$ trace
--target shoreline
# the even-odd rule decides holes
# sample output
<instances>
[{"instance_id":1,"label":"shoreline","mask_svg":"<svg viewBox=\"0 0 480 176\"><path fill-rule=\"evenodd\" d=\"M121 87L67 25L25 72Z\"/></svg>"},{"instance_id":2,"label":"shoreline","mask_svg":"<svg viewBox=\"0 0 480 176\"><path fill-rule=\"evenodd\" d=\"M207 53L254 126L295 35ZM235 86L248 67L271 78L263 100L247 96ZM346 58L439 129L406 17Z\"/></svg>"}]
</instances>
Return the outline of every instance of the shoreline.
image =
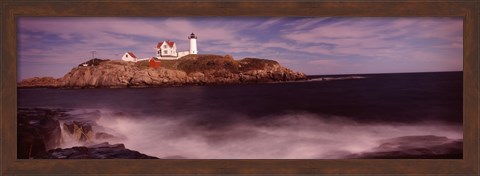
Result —
<instances>
[{"instance_id":1,"label":"shoreline","mask_svg":"<svg viewBox=\"0 0 480 176\"><path fill-rule=\"evenodd\" d=\"M216 82L194 83L187 83L169 84L147 85L133 85L111 86L86 86L82 87L62 86L21 86L21 82L17 82L17 89L38 89L42 88L49 89L90 89L101 88L114 89L133 88L133 89L150 88L178 87L199 86L211 86L234 85L245 85L268 84L296 83L306 82L319 81L331 81L342 80L363 79L368 78L371 76L381 75L404 74L426 74L449 73L463 73L463 71L446 71L442 72L417 72L395 73L378 73L356 74L346 74L324 75L305 75L305 78L296 80L284 81L276 81L254 82ZM57 79L57 80L62 78L40 77L34 77L40 79L46 78ZM32 77L28 79L33 79Z\"/></svg>"},{"instance_id":2,"label":"shoreline","mask_svg":"<svg viewBox=\"0 0 480 176\"><path fill-rule=\"evenodd\" d=\"M89 87L62 87L46 86L24 87L16 87L19 89L35 89L39 88L52 89L94 89L98 88L103 89L101 88L110 89L114 89L133 88L133 89L152 88L176 87L201 86L217 86L240 85L250 85L267 84L271 84L294 83L299 83L317 81L330 81L345 80L360 79L364 79L368 77L352 75L347 75L349 76L337 77L329 77L313 78L308 78L299 80L285 81L262 82L257 82L235 83L216 83L194 84L182 84L166 85L134 86L111 86Z\"/></svg>"}]
</instances>

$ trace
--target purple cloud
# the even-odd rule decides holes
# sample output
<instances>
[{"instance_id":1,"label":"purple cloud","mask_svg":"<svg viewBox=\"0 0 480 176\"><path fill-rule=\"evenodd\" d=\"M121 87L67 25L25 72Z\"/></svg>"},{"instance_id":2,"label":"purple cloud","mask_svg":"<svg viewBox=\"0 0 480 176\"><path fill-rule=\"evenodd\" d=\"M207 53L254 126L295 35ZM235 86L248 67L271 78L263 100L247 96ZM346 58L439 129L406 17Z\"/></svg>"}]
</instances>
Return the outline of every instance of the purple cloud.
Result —
<instances>
[{"instance_id":1,"label":"purple cloud","mask_svg":"<svg viewBox=\"0 0 480 176\"><path fill-rule=\"evenodd\" d=\"M91 50L97 51L95 57L109 59L120 59L120 55L127 51L133 52L140 58L152 57L156 51L152 48L160 41L171 40L176 41L178 50L188 50L188 35L193 31L198 37L198 49L201 54L232 54L237 60L246 57L256 57L276 60L287 67L310 74L341 74L364 73L401 72L460 71L463 66L463 18L430 17L394 18L370 17L336 18L288 17L277 18L255 17L170 17L147 18L127 17L22 17L18 20L19 66L19 80L35 76L46 76L61 77L73 67L91 58Z\"/></svg>"}]
</instances>

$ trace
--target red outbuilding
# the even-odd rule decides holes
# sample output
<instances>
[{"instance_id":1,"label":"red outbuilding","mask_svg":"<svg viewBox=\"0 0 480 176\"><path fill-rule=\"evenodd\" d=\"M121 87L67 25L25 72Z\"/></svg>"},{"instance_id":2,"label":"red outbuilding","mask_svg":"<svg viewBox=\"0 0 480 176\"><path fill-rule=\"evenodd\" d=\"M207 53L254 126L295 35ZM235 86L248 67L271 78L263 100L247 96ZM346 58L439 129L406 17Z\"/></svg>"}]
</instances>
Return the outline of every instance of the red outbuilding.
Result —
<instances>
[{"instance_id":1,"label":"red outbuilding","mask_svg":"<svg viewBox=\"0 0 480 176\"><path fill-rule=\"evenodd\" d=\"M156 58L152 57L151 59L150 57L149 63L149 67L156 68L160 67L160 60L159 60Z\"/></svg>"}]
</instances>

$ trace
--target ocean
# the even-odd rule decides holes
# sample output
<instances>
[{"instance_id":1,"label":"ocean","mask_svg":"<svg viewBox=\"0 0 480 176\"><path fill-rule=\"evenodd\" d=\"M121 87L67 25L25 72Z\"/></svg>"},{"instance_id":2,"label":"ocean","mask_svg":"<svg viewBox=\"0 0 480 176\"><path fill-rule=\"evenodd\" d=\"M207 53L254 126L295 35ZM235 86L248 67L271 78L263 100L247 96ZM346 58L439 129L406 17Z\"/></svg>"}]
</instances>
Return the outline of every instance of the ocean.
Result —
<instances>
[{"instance_id":1,"label":"ocean","mask_svg":"<svg viewBox=\"0 0 480 176\"><path fill-rule=\"evenodd\" d=\"M345 75L310 76L311 80L285 83L167 87L149 88L119 88L71 89L51 89L41 88L17 90L19 108L29 108L36 107L69 109L71 114L87 114L94 111L101 117L96 121L105 131L124 137L109 143L123 143L127 148L161 158L222 159L338 159L360 153L378 151L380 146L387 140L401 137L422 136L446 137L450 140L463 140L463 87L462 72L437 72L432 73L362 74L353 76ZM77 144L70 143L58 147L70 147Z\"/></svg>"}]
</instances>

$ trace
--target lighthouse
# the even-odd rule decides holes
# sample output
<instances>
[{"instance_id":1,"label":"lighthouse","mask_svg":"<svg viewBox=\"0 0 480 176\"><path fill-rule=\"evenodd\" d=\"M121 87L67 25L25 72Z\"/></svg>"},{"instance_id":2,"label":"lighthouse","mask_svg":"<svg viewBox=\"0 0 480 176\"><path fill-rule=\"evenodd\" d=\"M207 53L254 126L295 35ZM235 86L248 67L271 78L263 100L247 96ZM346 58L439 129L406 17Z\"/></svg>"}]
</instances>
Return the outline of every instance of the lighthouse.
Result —
<instances>
[{"instance_id":1,"label":"lighthouse","mask_svg":"<svg viewBox=\"0 0 480 176\"><path fill-rule=\"evenodd\" d=\"M158 59L167 60L175 60L188 55L191 54L198 54L197 46L196 42L197 36L193 33L191 33L188 37L190 44L190 50L177 52L177 47L175 42L173 41L167 40L160 42L158 42L154 49L155 49L155 54L154 58ZM130 52L127 52L122 58L122 60L131 62L135 62L149 60L153 57L148 58L144 58L140 59L138 58Z\"/></svg>"},{"instance_id":2,"label":"lighthouse","mask_svg":"<svg viewBox=\"0 0 480 176\"><path fill-rule=\"evenodd\" d=\"M189 53L192 54L196 54L198 53L197 49L196 40L197 38L194 33L191 33L191 34L188 38L190 42L190 49Z\"/></svg>"}]
</instances>

